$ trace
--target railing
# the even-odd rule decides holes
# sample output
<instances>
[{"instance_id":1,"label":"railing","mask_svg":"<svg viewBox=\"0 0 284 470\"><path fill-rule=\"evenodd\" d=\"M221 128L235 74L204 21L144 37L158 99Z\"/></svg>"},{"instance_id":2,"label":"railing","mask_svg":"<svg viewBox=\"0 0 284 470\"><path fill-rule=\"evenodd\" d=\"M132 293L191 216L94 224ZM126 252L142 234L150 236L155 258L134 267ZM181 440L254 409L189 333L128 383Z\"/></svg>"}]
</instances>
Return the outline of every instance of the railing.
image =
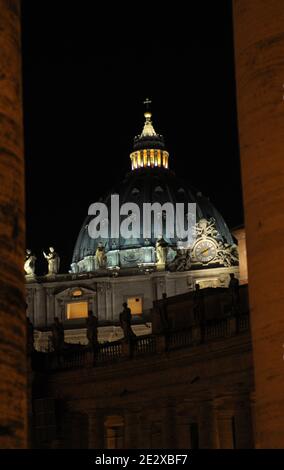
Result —
<instances>
[{"instance_id":1,"label":"railing","mask_svg":"<svg viewBox=\"0 0 284 470\"><path fill-rule=\"evenodd\" d=\"M192 329L188 329L188 330L179 331L172 334L168 335L167 340L167 349L171 350L172 349L176 349L181 348L192 345Z\"/></svg>"},{"instance_id":2,"label":"railing","mask_svg":"<svg viewBox=\"0 0 284 470\"><path fill-rule=\"evenodd\" d=\"M249 329L249 319L248 315L243 315L237 318L235 316L209 322L203 326L199 324L195 325L188 329L167 334L165 337L161 336L150 335L137 337L129 343L120 341L102 344L94 351L87 347L82 346L78 346L78 350L73 344L69 349L64 350L59 353L43 353L37 352L32 357L32 362L34 370L60 370L98 366L123 360L132 357L142 357L146 355L188 347L220 338L236 335ZM164 337L164 341L160 342Z\"/></svg>"},{"instance_id":3,"label":"railing","mask_svg":"<svg viewBox=\"0 0 284 470\"><path fill-rule=\"evenodd\" d=\"M94 355L95 355L95 362L99 363L112 362L121 358L122 356L122 344L117 342L113 342L105 345L100 345L100 346L98 350Z\"/></svg>"},{"instance_id":4,"label":"railing","mask_svg":"<svg viewBox=\"0 0 284 470\"><path fill-rule=\"evenodd\" d=\"M44 355L46 359L45 363L45 367L50 370L82 368L87 366L88 364L92 364L93 358L92 352L88 349L81 349L76 351L74 350L69 350L63 351L59 354L54 352L50 353Z\"/></svg>"},{"instance_id":5,"label":"railing","mask_svg":"<svg viewBox=\"0 0 284 470\"><path fill-rule=\"evenodd\" d=\"M249 315L241 315L238 319L238 331L241 332L249 329Z\"/></svg>"},{"instance_id":6,"label":"railing","mask_svg":"<svg viewBox=\"0 0 284 470\"><path fill-rule=\"evenodd\" d=\"M134 355L152 354L156 352L156 337L153 335L146 335L148 336L144 336L138 337L133 346L134 346L133 349Z\"/></svg>"},{"instance_id":7,"label":"railing","mask_svg":"<svg viewBox=\"0 0 284 470\"><path fill-rule=\"evenodd\" d=\"M216 321L216 320L212 322L212 323L205 326L204 336L204 340L207 340L217 338L224 337L228 335L229 328L229 324L228 319L221 319L223 320Z\"/></svg>"}]
</instances>

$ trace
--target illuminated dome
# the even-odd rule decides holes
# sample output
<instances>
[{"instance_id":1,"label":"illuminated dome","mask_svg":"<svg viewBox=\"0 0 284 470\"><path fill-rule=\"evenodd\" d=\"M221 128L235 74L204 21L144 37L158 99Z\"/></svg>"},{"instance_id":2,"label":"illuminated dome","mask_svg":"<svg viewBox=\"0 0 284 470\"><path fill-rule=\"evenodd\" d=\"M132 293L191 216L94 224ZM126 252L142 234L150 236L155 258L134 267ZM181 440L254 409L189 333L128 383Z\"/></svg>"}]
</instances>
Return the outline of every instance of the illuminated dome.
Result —
<instances>
[{"instance_id":1,"label":"illuminated dome","mask_svg":"<svg viewBox=\"0 0 284 470\"><path fill-rule=\"evenodd\" d=\"M110 214L111 195L119 195L120 206L127 202L136 203L143 214L143 203L153 203L157 202L162 205L167 202L175 203L184 203L187 208L187 203L197 203L197 221L201 219L214 220L215 226L218 233L216 239L229 245L234 243L230 232L223 218L207 197L192 189L172 171L168 169L169 154L166 150L163 137L155 132L151 119L151 112L146 109L144 127L142 133L134 138L133 152L130 154L132 169L119 184L110 191L102 200L107 206ZM144 239L141 232L140 237L127 239L123 238L111 238L109 224L109 236L105 238L94 239L90 237L88 229L90 222L95 216L90 214L85 220L80 231L74 250L71 268L73 272L84 271L92 271L96 269L94 257L99 243L104 245L108 260L107 264L109 268L116 266L121 268L132 267L145 263L154 263L155 259L154 247L157 240L154 236L154 230L151 226L151 237ZM168 240L163 232L164 239L169 243L170 251L170 258L174 257L178 241L177 237ZM122 221L126 216L121 216Z\"/></svg>"}]
</instances>

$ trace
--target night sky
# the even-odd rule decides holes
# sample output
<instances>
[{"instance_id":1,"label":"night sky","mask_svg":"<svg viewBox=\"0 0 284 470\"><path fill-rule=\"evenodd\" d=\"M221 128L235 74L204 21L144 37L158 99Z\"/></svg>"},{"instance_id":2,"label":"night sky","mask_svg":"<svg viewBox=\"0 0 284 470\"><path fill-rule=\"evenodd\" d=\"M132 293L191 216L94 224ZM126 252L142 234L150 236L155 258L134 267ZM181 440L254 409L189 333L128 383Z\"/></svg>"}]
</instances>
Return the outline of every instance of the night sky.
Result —
<instances>
[{"instance_id":1,"label":"night sky","mask_svg":"<svg viewBox=\"0 0 284 470\"><path fill-rule=\"evenodd\" d=\"M229 226L234 227L243 223L235 96L233 41L230 1L184 2L184 7L174 10L167 9L165 1L157 12L153 10L153 2L133 2L135 9L131 10L120 1L115 10L109 2L104 9L93 8L98 3L90 0L77 2L61 0L23 0L22 4L24 122L25 129L27 244L41 259L41 251L53 245L62 258L61 272L68 272L76 239L91 202L96 201L129 171L133 137L141 132L144 121L142 101L148 96L152 99L153 123L156 131L163 134L170 154L170 168L209 197L223 215ZM39 263L37 272L42 273L43 265Z\"/></svg>"}]
</instances>

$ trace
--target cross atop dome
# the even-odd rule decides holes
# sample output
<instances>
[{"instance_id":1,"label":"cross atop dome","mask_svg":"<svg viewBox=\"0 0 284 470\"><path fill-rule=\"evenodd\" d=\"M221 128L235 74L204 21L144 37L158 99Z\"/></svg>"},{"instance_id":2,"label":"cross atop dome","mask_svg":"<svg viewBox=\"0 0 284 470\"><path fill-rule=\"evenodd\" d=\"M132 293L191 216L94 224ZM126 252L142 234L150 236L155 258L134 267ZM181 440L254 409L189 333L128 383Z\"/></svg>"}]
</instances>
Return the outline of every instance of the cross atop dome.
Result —
<instances>
[{"instance_id":1,"label":"cross atop dome","mask_svg":"<svg viewBox=\"0 0 284 470\"><path fill-rule=\"evenodd\" d=\"M155 136L157 135L153 127L151 119L152 115L152 114L150 111L150 104L153 102L148 98L147 97L143 103L145 105L145 109L144 116L146 120L144 126L143 131L142 129L141 137L151 136Z\"/></svg>"},{"instance_id":2,"label":"cross atop dome","mask_svg":"<svg viewBox=\"0 0 284 470\"><path fill-rule=\"evenodd\" d=\"M144 102L143 103L145 106L146 111L149 111L150 110L150 106L152 102L149 98L146 98Z\"/></svg>"}]
</instances>

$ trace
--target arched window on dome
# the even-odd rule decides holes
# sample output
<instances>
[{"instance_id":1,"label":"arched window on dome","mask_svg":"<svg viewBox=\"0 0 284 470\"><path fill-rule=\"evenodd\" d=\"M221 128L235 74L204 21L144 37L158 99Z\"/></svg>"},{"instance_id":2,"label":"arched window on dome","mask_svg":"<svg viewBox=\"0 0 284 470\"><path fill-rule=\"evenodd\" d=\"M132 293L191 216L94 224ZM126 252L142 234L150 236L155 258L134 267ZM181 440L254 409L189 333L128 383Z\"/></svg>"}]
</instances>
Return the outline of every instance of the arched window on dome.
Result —
<instances>
[{"instance_id":1,"label":"arched window on dome","mask_svg":"<svg viewBox=\"0 0 284 470\"><path fill-rule=\"evenodd\" d=\"M139 189L135 187L135 188L132 189L131 194L133 195L137 195L141 192L140 191Z\"/></svg>"}]
</instances>

